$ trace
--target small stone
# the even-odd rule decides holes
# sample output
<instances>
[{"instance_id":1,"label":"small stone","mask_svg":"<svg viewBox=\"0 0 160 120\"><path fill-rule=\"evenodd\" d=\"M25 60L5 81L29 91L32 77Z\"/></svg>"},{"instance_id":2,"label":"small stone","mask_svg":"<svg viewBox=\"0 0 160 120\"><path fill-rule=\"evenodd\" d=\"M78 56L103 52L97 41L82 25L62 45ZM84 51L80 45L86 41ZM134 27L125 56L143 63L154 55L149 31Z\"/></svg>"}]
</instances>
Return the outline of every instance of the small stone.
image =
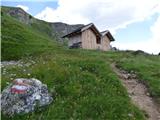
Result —
<instances>
[{"instance_id":1,"label":"small stone","mask_svg":"<svg viewBox=\"0 0 160 120\"><path fill-rule=\"evenodd\" d=\"M147 92L146 95L149 96L151 95Z\"/></svg>"},{"instance_id":2,"label":"small stone","mask_svg":"<svg viewBox=\"0 0 160 120\"><path fill-rule=\"evenodd\" d=\"M131 117L134 115L130 113L129 112L128 116Z\"/></svg>"},{"instance_id":3,"label":"small stone","mask_svg":"<svg viewBox=\"0 0 160 120\"><path fill-rule=\"evenodd\" d=\"M128 75L124 75L124 79L128 79Z\"/></svg>"}]
</instances>

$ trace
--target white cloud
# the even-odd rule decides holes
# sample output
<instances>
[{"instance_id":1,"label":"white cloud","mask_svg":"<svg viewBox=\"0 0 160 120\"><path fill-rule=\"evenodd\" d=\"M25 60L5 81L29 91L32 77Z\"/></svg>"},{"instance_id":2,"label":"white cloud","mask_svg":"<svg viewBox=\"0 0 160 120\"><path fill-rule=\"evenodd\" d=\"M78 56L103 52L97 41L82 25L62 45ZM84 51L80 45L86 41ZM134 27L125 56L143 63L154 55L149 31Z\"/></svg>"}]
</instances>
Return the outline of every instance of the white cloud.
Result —
<instances>
[{"instance_id":1,"label":"white cloud","mask_svg":"<svg viewBox=\"0 0 160 120\"><path fill-rule=\"evenodd\" d=\"M47 7L42 11L36 15L37 18L45 20L50 22L54 22L58 21L65 22L71 24L75 24L80 23L87 24L88 22L92 22L96 24L97 25L99 29L103 30L107 28L112 29L110 30L114 31L120 28L125 28L126 26L127 25L137 21L141 21L148 17L154 13L156 12L157 8L158 0L58 0L58 7L55 9Z\"/></svg>"},{"instance_id":2,"label":"white cloud","mask_svg":"<svg viewBox=\"0 0 160 120\"><path fill-rule=\"evenodd\" d=\"M153 26L151 26L152 37L150 39L141 41L129 42L130 41L126 42L127 41L123 42L113 42L112 45L120 49L124 50L128 49L129 50L142 50L146 52L151 53L157 54L160 53L160 33L159 35L160 27L160 13L159 16Z\"/></svg>"},{"instance_id":3,"label":"white cloud","mask_svg":"<svg viewBox=\"0 0 160 120\"><path fill-rule=\"evenodd\" d=\"M71 24L86 24L90 22L92 22L101 30L109 29L112 33L112 34L116 34L116 31L119 29L126 28L129 24L141 21L143 21L150 18L153 14L160 12L160 4L159 0L58 0L58 7L55 9L48 7L47 7L42 11L35 16L37 18L51 22L63 22ZM160 49L158 45L160 38L159 40L158 28L159 22L159 18L156 23L152 26L151 30L153 34L152 39L145 40L145 42L142 41L138 42L130 43L132 42L124 43L114 42L114 44L119 47L117 48L130 49L141 49L151 53L152 52L156 53Z\"/></svg>"},{"instance_id":4,"label":"white cloud","mask_svg":"<svg viewBox=\"0 0 160 120\"><path fill-rule=\"evenodd\" d=\"M153 35L153 39L158 42L159 42L159 48L160 46L160 15L154 24L151 28L151 29Z\"/></svg>"},{"instance_id":5,"label":"white cloud","mask_svg":"<svg viewBox=\"0 0 160 120\"><path fill-rule=\"evenodd\" d=\"M116 42L112 44L112 45L117 47L118 49L123 50L142 50L148 53L149 53L153 54L151 53L158 54L160 51L160 46L159 41L155 41L152 39L148 39L150 40L135 42L127 42L129 43L123 42Z\"/></svg>"},{"instance_id":6,"label":"white cloud","mask_svg":"<svg viewBox=\"0 0 160 120\"><path fill-rule=\"evenodd\" d=\"M69 12L65 12L65 10L57 8L59 9L57 10L53 9L48 7L46 7L43 11L35 16L37 18L48 21L49 22L58 22L56 21L61 22L63 22L71 24L83 23L86 24L90 22L90 21L89 19L84 17L80 14L76 13L78 14L73 14Z\"/></svg>"},{"instance_id":7,"label":"white cloud","mask_svg":"<svg viewBox=\"0 0 160 120\"><path fill-rule=\"evenodd\" d=\"M27 12L29 9L27 6L21 5L17 5L17 7L19 7L23 9L23 10Z\"/></svg>"}]
</instances>

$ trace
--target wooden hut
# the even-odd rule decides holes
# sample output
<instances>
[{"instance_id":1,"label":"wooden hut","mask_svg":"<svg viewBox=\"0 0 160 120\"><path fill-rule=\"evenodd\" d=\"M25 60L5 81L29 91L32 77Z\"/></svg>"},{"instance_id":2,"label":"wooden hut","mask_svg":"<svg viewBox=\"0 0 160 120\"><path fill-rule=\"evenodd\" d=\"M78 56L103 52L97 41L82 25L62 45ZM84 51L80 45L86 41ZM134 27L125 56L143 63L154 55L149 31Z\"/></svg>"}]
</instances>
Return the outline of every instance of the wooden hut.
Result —
<instances>
[{"instance_id":1,"label":"wooden hut","mask_svg":"<svg viewBox=\"0 0 160 120\"><path fill-rule=\"evenodd\" d=\"M89 24L84 26L64 36L63 37L63 38L67 37L69 39L68 44L69 47L71 48L75 48L92 49L97 49L101 50L106 51L110 49L110 42L113 41L114 41L114 39L109 31L105 31L100 33L96 27L93 23L91 23Z\"/></svg>"}]
</instances>

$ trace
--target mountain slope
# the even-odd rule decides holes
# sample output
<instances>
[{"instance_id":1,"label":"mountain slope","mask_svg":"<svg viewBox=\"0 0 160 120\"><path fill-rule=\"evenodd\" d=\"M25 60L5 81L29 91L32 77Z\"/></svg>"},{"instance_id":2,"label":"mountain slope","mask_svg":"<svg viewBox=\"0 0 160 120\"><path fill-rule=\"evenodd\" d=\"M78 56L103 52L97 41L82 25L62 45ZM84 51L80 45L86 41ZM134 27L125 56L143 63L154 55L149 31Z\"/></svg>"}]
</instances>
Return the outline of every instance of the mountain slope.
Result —
<instances>
[{"instance_id":1,"label":"mountain slope","mask_svg":"<svg viewBox=\"0 0 160 120\"><path fill-rule=\"evenodd\" d=\"M70 32L76 29L82 25L70 25L63 23L50 23L40 20L37 19L27 13L20 8L10 7L6 7L2 6L1 9L1 13L2 31L2 60L14 60L19 59L25 56L31 55L32 54L36 54L36 53L45 51L46 49L55 48L54 44L58 44L55 42L64 42L61 38L61 36Z\"/></svg>"},{"instance_id":2,"label":"mountain slope","mask_svg":"<svg viewBox=\"0 0 160 120\"><path fill-rule=\"evenodd\" d=\"M40 32L36 30L32 27L22 23L11 17L5 14L2 14L1 19L2 34L1 38L2 38L1 42L2 46L2 60L10 60L19 59L22 57L27 56L31 54L41 52L46 50L44 49L50 49L51 47L53 48L57 46L55 42L51 39L55 39L54 38L50 38L47 34Z\"/></svg>"},{"instance_id":3,"label":"mountain slope","mask_svg":"<svg viewBox=\"0 0 160 120\"><path fill-rule=\"evenodd\" d=\"M45 108L37 109L35 112L23 115L15 115L12 119L2 114L2 120L6 120L10 119L15 120L33 120L72 119L93 119L124 120L144 120L148 116L146 112L141 110L133 104L126 90L116 75L110 67L110 63L116 62L118 66L128 71L134 70L140 79L148 85L150 94L160 100L160 81L159 77L160 57L148 55L135 55L134 52L115 52L111 51L107 52L96 51L77 49L69 49L57 43L57 38L55 34L57 32L50 32L51 30L50 23L42 21L36 21L34 24L30 22L28 23L20 20L10 15L10 13L8 16L3 8L2 11L2 60L20 60L20 64L2 66L2 82L1 80L2 90L8 85L8 82L12 82L15 78L37 78L47 85L54 99L53 103ZM64 29L60 27L59 31Z\"/></svg>"},{"instance_id":4,"label":"mountain slope","mask_svg":"<svg viewBox=\"0 0 160 120\"><path fill-rule=\"evenodd\" d=\"M3 14L5 14L10 16L25 24L32 26L36 29L44 33L45 33L51 37L55 37L56 35L61 41L61 36L62 36L71 32L78 28L84 26L81 24L73 25L69 25L65 23L59 22L51 23L40 20L37 19L30 15L20 8L14 7L6 7L2 6L2 10Z\"/></svg>"}]
</instances>

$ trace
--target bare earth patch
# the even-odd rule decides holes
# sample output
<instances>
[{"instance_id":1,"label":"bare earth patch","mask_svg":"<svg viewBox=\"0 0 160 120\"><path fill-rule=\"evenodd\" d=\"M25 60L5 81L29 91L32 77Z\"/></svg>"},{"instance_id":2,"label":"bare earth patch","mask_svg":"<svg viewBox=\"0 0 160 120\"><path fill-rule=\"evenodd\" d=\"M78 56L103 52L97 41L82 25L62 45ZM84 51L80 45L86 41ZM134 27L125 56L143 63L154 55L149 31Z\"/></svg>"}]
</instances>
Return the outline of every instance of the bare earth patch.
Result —
<instances>
[{"instance_id":1,"label":"bare earth patch","mask_svg":"<svg viewBox=\"0 0 160 120\"><path fill-rule=\"evenodd\" d=\"M119 77L124 86L127 89L128 93L132 100L132 102L142 110L146 112L147 114L148 120L160 120L160 111L158 111L159 108L157 106L154 102L153 98L151 97L150 96L148 92L147 88L144 84L140 83L135 74L133 73L131 74L127 72L116 67L117 66L113 63L111 66L113 70Z\"/></svg>"}]
</instances>

